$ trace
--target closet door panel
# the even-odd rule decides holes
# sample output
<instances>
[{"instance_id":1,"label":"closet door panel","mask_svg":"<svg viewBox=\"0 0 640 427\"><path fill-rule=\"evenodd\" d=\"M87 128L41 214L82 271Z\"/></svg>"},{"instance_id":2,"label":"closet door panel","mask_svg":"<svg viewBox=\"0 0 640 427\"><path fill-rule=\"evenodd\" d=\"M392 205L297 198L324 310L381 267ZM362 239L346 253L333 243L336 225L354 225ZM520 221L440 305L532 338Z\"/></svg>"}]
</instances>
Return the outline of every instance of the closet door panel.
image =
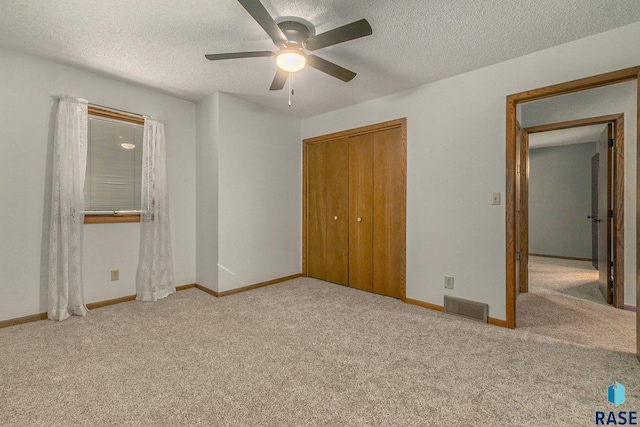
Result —
<instances>
[{"instance_id":1,"label":"closet door panel","mask_svg":"<svg viewBox=\"0 0 640 427\"><path fill-rule=\"evenodd\" d=\"M325 201L326 197L325 174L327 150L328 144L324 143L320 143L307 146L308 188L308 229L307 264L308 276L316 278L322 278L326 276L325 249L327 245L326 240L326 232L323 226L326 222L327 213L324 209Z\"/></svg>"},{"instance_id":2,"label":"closet door panel","mask_svg":"<svg viewBox=\"0 0 640 427\"><path fill-rule=\"evenodd\" d=\"M373 263L374 267L373 284L373 292L397 298L402 297L402 286L404 282L405 260L405 207L404 203L406 180L404 163L406 159L402 142L402 132L400 128L396 128L374 133L374 189L373 202L374 212Z\"/></svg>"},{"instance_id":3,"label":"closet door panel","mask_svg":"<svg viewBox=\"0 0 640 427\"><path fill-rule=\"evenodd\" d=\"M350 138L349 145L349 279L349 286L355 288L371 292L373 291L373 133Z\"/></svg>"},{"instance_id":4,"label":"closet door panel","mask_svg":"<svg viewBox=\"0 0 640 427\"><path fill-rule=\"evenodd\" d=\"M307 149L308 175L308 276L348 286L348 189L349 182L348 171L348 158L349 152L347 139L341 139L309 145Z\"/></svg>"},{"instance_id":5,"label":"closet door panel","mask_svg":"<svg viewBox=\"0 0 640 427\"><path fill-rule=\"evenodd\" d=\"M349 154L348 139L329 141L328 171L327 184L328 188L326 204L329 211L328 226L328 249L327 263L328 271L326 280L332 282L348 286L348 277L349 267L348 253L349 247L348 222L349 206L348 208L349 174L348 158Z\"/></svg>"}]
</instances>

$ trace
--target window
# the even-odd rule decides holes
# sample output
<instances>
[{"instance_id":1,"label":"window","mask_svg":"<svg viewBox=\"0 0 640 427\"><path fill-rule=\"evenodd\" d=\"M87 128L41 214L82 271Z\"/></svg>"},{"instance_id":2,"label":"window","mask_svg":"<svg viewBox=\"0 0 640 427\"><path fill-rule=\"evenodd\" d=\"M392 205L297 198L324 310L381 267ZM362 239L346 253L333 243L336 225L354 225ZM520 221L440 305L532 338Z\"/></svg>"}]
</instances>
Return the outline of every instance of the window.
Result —
<instances>
[{"instance_id":1,"label":"window","mask_svg":"<svg viewBox=\"0 0 640 427\"><path fill-rule=\"evenodd\" d=\"M141 186L143 127L144 121L142 117L131 116L105 109L89 106L86 174L84 190L85 202L85 223L118 222L139 222L139 212L141 208Z\"/></svg>"}]
</instances>

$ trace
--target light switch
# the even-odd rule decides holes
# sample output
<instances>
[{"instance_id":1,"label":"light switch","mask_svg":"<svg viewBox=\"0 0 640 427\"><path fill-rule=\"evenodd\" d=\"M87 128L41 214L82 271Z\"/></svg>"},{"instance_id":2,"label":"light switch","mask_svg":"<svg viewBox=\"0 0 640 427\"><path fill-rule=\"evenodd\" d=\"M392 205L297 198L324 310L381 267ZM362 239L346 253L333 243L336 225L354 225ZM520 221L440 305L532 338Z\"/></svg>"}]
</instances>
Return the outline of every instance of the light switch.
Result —
<instances>
[{"instance_id":1,"label":"light switch","mask_svg":"<svg viewBox=\"0 0 640 427\"><path fill-rule=\"evenodd\" d=\"M491 198L491 204L494 205L500 205L501 203L501 193L499 192L495 192L497 193L492 193Z\"/></svg>"}]
</instances>

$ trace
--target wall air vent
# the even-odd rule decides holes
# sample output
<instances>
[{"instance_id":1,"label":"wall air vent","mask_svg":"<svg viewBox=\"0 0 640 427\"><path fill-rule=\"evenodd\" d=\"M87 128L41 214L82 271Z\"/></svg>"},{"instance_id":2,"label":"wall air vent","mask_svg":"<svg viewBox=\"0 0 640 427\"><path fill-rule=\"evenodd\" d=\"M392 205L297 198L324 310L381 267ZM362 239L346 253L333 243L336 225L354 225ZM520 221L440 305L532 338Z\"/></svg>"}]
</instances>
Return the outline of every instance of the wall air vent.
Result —
<instances>
[{"instance_id":1,"label":"wall air vent","mask_svg":"<svg viewBox=\"0 0 640 427\"><path fill-rule=\"evenodd\" d=\"M445 295L444 300L444 312L479 321L486 323L488 318L488 305L486 304Z\"/></svg>"}]
</instances>

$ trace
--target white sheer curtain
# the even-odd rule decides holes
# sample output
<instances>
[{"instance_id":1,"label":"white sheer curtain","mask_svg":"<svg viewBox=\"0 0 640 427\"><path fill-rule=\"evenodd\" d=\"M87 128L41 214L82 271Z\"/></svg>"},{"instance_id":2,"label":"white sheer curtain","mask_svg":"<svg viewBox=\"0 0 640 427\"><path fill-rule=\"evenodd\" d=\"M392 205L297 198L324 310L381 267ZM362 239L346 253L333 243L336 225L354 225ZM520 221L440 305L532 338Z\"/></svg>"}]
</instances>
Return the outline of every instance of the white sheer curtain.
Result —
<instances>
[{"instance_id":1,"label":"white sheer curtain","mask_svg":"<svg viewBox=\"0 0 640 427\"><path fill-rule=\"evenodd\" d=\"M142 210L140 226L141 231L140 242L139 261L136 279L137 300L146 301L155 301L175 292L170 231L169 210L165 154L165 136L163 123L145 116L143 143L142 176Z\"/></svg>"},{"instance_id":2,"label":"white sheer curtain","mask_svg":"<svg viewBox=\"0 0 640 427\"><path fill-rule=\"evenodd\" d=\"M82 212L84 207L84 197L83 190L85 178L87 151L87 101L63 96L59 100L55 125L51 214L49 243L48 288L48 319L61 321L72 315L85 315L87 311L84 301L82 275L82 249L84 216Z\"/></svg>"}]
</instances>

